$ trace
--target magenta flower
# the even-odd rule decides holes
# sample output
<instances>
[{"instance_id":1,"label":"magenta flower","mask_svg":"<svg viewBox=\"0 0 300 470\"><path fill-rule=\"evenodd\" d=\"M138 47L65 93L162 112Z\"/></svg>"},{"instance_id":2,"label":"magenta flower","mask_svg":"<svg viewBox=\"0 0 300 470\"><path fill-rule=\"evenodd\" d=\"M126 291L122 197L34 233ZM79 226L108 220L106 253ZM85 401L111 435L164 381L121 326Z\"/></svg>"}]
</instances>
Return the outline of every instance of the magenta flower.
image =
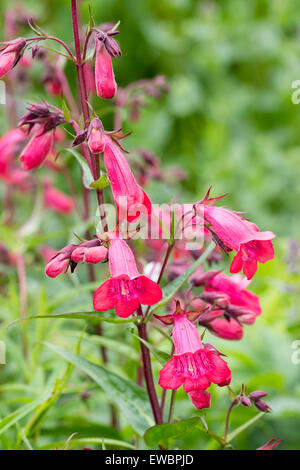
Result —
<instances>
[{"instance_id":1,"label":"magenta flower","mask_svg":"<svg viewBox=\"0 0 300 470\"><path fill-rule=\"evenodd\" d=\"M209 316L214 319L211 320L205 325L212 333L221 338L229 340L238 340L242 339L243 335L243 327L238 321L233 318L226 319L221 317L222 311L218 310L213 310L209 312Z\"/></svg>"},{"instance_id":2,"label":"magenta flower","mask_svg":"<svg viewBox=\"0 0 300 470\"><path fill-rule=\"evenodd\" d=\"M162 292L159 286L152 280L138 272L133 253L125 241L119 238L114 238L110 240L109 253L109 262L111 277L100 286L94 293L94 308L98 311L104 311L115 308L118 316L125 318L134 313L140 305L153 305L162 299Z\"/></svg>"},{"instance_id":3,"label":"magenta flower","mask_svg":"<svg viewBox=\"0 0 300 470\"><path fill-rule=\"evenodd\" d=\"M205 347L202 343L197 329L188 318L197 318L197 312L183 312L178 301L176 311L172 316L174 326L172 334L174 344L176 352L173 357L163 368L160 373L159 385L166 389L176 389L183 385L185 393L197 392L206 390L212 382L221 386L228 385L231 380L231 372L226 363L219 355L218 351L211 347ZM210 401L210 397L207 395L193 393L190 397L197 408L201 408L201 402L205 407ZM165 318L165 322L171 320Z\"/></svg>"},{"instance_id":4,"label":"magenta flower","mask_svg":"<svg viewBox=\"0 0 300 470\"><path fill-rule=\"evenodd\" d=\"M194 390L190 392L189 391L188 395L191 401L197 410L198 409L209 408L211 403L211 395L209 392L201 390Z\"/></svg>"},{"instance_id":5,"label":"magenta flower","mask_svg":"<svg viewBox=\"0 0 300 470\"><path fill-rule=\"evenodd\" d=\"M244 279L238 274L229 277L221 272L217 274L206 283L205 290L207 292L221 293L224 303L224 293L228 299L228 305L231 305L241 307L241 313L238 317L239 321L245 324L253 324L257 316L261 315L261 309L259 299L255 294L245 289L249 284L248 280Z\"/></svg>"},{"instance_id":6,"label":"magenta flower","mask_svg":"<svg viewBox=\"0 0 300 470\"><path fill-rule=\"evenodd\" d=\"M132 173L126 160L121 151L108 135L105 135L105 141L104 160L118 212L119 217L121 221L127 219L127 221L132 222L138 218L141 213L146 213L151 214L151 202L146 194L136 181Z\"/></svg>"},{"instance_id":7,"label":"magenta flower","mask_svg":"<svg viewBox=\"0 0 300 470\"><path fill-rule=\"evenodd\" d=\"M1 50L0 59L0 79L5 75L15 66L19 59L26 45L26 41L22 38L19 38L12 41L5 43L5 47Z\"/></svg>"},{"instance_id":8,"label":"magenta flower","mask_svg":"<svg viewBox=\"0 0 300 470\"><path fill-rule=\"evenodd\" d=\"M102 98L109 99L113 98L115 94L117 89L117 85L115 80L111 57L104 46L101 46L96 56L95 69L95 75L96 91L98 96Z\"/></svg>"},{"instance_id":9,"label":"magenta flower","mask_svg":"<svg viewBox=\"0 0 300 470\"><path fill-rule=\"evenodd\" d=\"M44 197L44 201L45 207L51 209L56 212L62 215L66 215L70 213L74 210L75 205L73 200L67 195L61 191L53 187L50 182L45 182Z\"/></svg>"},{"instance_id":10,"label":"magenta flower","mask_svg":"<svg viewBox=\"0 0 300 470\"><path fill-rule=\"evenodd\" d=\"M212 231L221 241L229 251L234 249L237 253L233 260L229 272L236 273L242 270L247 279L251 279L257 270L257 262L264 263L274 258L274 251L273 246L270 240L276 236L271 231L259 232L257 226L234 212L223 207L215 207L213 204L224 196L213 198L209 198L209 190L204 199L195 205L195 209L203 218L205 222L209 223Z\"/></svg>"},{"instance_id":11,"label":"magenta flower","mask_svg":"<svg viewBox=\"0 0 300 470\"><path fill-rule=\"evenodd\" d=\"M20 160L22 165L25 170L30 170L39 167L44 161L46 159L52 148L54 140L53 130L43 133L45 127L41 126L34 134L27 145L22 152L20 156Z\"/></svg>"}]
</instances>

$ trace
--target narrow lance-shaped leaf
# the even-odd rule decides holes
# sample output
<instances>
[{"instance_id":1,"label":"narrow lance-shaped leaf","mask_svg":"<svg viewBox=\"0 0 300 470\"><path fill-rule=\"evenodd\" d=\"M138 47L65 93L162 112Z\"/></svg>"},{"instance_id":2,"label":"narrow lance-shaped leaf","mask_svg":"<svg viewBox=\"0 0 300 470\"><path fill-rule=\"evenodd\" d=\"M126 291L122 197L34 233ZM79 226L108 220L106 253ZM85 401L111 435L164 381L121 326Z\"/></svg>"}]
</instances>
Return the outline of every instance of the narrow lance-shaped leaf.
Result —
<instances>
[{"instance_id":1,"label":"narrow lance-shaped leaf","mask_svg":"<svg viewBox=\"0 0 300 470\"><path fill-rule=\"evenodd\" d=\"M45 343L47 347L66 360L70 362L80 369L90 377L105 391L108 396L120 409L126 418L130 426L141 436L148 428L154 424L148 398L146 391L129 380L119 376L107 370L103 367L95 364L83 358L52 344Z\"/></svg>"}]
</instances>

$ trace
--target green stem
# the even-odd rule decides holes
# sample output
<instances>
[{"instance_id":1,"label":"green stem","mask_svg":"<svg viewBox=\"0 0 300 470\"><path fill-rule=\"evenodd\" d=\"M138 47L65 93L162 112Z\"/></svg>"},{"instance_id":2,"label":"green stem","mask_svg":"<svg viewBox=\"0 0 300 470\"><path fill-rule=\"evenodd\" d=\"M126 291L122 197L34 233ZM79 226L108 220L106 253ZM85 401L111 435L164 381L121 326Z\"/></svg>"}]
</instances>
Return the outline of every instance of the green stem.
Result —
<instances>
[{"instance_id":1,"label":"green stem","mask_svg":"<svg viewBox=\"0 0 300 470\"><path fill-rule=\"evenodd\" d=\"M168 419L168 423L171 423L173 419L175 404L176 394L176 390L172 390L171 398L170 403L169 414Z\"/></svg>"}]
</instances>

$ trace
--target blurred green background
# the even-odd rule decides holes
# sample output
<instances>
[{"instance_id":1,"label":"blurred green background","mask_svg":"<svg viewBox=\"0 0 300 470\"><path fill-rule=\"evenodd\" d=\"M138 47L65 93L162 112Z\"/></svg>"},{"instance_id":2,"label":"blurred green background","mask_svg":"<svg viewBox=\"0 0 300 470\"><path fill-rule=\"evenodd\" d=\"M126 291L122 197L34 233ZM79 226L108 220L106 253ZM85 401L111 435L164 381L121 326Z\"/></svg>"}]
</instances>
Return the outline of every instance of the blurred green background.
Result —
<instances>
[{"instance_id":1,"label":"blurred green background","mask_svg":"<svg viewBox=\"0 0 300 470\"><path fill-rule=\"evenodd\" d=\"M213 184L213 195L229 193L226 202L229 208L245 212L263 230L272 230L276 235L276 260L260 267L251 287L261 298L263 314L252 327L245 328L245 338L240 342L233 343L209 337L212 343L228 355L233 374L233 389L245 382L250 390L263 389L270 393L269 403L274 413L262 418L234 441L234 447L241 449L255 449L271 438L285 439L280 449L300 449L300 364L292 364L293 341L300 340L300 251L297 246L300 235L300 184L300 107L292 103L292 83L300 78L300 4L292 0L215 1L177 0L97 0L82 3L82 20L87 23L89 4L97 23L121 20L119 40L124 55L113 63L117 82L122 88L133 81L165 73L171 89L162 100L152 102L143 110L139 122L132 123L125 119L125 129L134 132L127 140L126 148L142 147L150 149L161 158L163 165L180 164L187 173L186 182L165 188L158 182L151 183L149 192L154 202L166 202L171 195L182 201L195 201L202 198L209 186ZM37 323L29 328L35 353L30 368L21 356L19 344L20 332L16 326L7 334L5 325L18 316L17 282L14 272L5 272L9 277L8 297L1 298L1 336L7 341L9 365L1 368L0 389L4 395L0 409L1 419L25 398L32 398L33 392L27 389L25 395L16 387L14 399L5 395L7 384L25 383L41 391L50 372L59 368L56 358L37 343L43 338L66 346L79 328L76 322ZM82 433L89 432L92 423L98 434L116 437L107 425L106 409L99 394L95 394L87 406L74 392L81 383L75 372L73 392L60 398L60 406L54 406L45 419L40 445L58 440L80 428ZM68 0L26 0L26 8L33 12L44 29L72 44L71 20ZM72 284L70 280L50 281L42 277L43 266L29 271L29 314L47 310L54 294L71 292ZM48 237L57 248L79 224L76 220L72 226L54 216L44 221L44 239ZM216 433L223 427L225 407L228 401L226 391L216 390L212 408L207 414L207 423ZM90 298L82 294L79 299L65 300L51 311L70 311L75 305L77 310L90 308ZM204 436L193 433L177 445L186 448L210 448L213 444ZM36 87L21 98L25 101L46 95L39 81L39 70L33 73ZM181 393L176 416L181 418L195 415L190 404ZM232 427L236 427L255 414L254 410L240 409L233 412ZM10 448L16 432L12 429L0 436L1 448ZM116 332L106 326L106 333L113 339L131 340L130 331ZM89 359L97 356L97 344L87 344L83 348ZM4 9L13 5L13 1L1 1L0 12L2 25ZM0 110L3 130L7 128L5 110ZM134 368L130 361L123 364L129 376ZM12 238L3 226L1 231L4 241ZM75 421L74 408L83 419ZM104 123L112 127L109 115ZM120 364L114 368L124 375ZM68 65L67 73L71 78L71 69Z\"/></svg>"}]
</instances>

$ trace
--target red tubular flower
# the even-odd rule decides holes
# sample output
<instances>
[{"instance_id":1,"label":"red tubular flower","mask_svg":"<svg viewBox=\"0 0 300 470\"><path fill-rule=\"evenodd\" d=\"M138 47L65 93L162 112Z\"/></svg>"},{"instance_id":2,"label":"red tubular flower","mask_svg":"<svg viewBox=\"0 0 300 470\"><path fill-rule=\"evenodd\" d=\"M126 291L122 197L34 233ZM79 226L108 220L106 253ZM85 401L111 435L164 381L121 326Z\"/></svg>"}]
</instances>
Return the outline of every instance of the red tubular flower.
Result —
<instances>
[{"instance_id":1,"label":"red tubular flower","mask_svg":"<svg viewBox=\"0 0 300 470\"><path fill-rule=\"evenodd\" d=\"M43 133L45 127L41 126L35 133L25 148L22 152L20 156L20 160L22 165L25 170L30 170L39 167L44 161L47 157L51 150L54 142L53 130Z\"/></svg>"},{"instance_id":2,"label":"red tubular flower","mask_svg":"<svg viewBox=\"0 0 300 470\"><path fill-rule=\"evenodd\" d=\"M247 279L251 279L257 270L257 262L264 263L274 258L274 251L273 246L270 240L275 237L274 233L268 231L260 232L255 224L248 221L236 213L223 207L216 207L212 204L224 196L209 199L209 191L203 200L195 205L196 211L201 214L204 220L210 224L212 230L223 243L227 249L236 251L237 253L233 260L229 272L236 273L242 270Z\"/></svg>"},{"instance_id":3,"label":"red tubular flower","mask_svg":"<svg viewBox=\"0 0 300 470\"><path fill-rule=\"evenodd\" d=\"M261 309L258 297L253 293L245 289L250 283L239 275L234 275L229 277L222 273L218 273L211 279L207 283L205 287L205 291L218 293L228 295L228 304L242 307L241 312L245 309L245 314L238 315L238 320L245 324L253 324L257 316L261 315Z\"/></svg>"},{"instance_id":4,"label":"red tubular flower","mask_svg":"<svg viewBox=\"0 0 300 470\"><path fill-rule=\"evenodd\" d=\"M178 301L176 311L172 316L172 320L174 324L172 335L176 352L173 357L163 368L160 373L159 385L166 389L176 389L183 385L184 391L189 394L192 392L190 398L197 408L206 407L210 402L210 396L202 393L193 393L206 390L212 382L221 386L228 385L231 380L231 372L226 363L219 355L217 351L211 346L205 347L202 343L197 329L188 318L193 318L195 312L183 312Z\"/></svg>"},{"instance_id":5,"label":"red tubular flower","mask_svg":"<svg viewBox=\"0 0 300 470\"><path fill-rule=\"evenodd\" d=\"M211 395L209 392L201 390L194 390L190 392L189 391L188 395L191 401L197 410L198 409L209 408L211 403Z\"/></svg>"},{"instance_id":6,"label":"red tubular flower","mask_svg":"<svg viewBox=\"0 0 300 470\"><path fill-rule=\"evenodd\" d=\"M15 40L5 43L5 47L1 50L0 59L0 79L5 75L15 66L19 59L26 45L26 41L22 38L19 38Z\"/></svg>"},{"instance_id":7,"label":"red tubular flower","mask_svg":"<svg viewBox=\"0 0 300 470\"><path fill-rule=\"evenodd\" d=\"M117 85L115 80L111 56L107 51L104 45L101 45L96 56L95 69L95 75L96 91L98 96L107 99L113 98L115 94L117 89Z\"/></svg>"},{"instance_id":8,"label":"red tubular flower","mask_svg":"<svg viewBox=\"0 0 300 470\"><path fill-rule=\"evenodd\" d=\"M125 241L119 238L115 238L110 240L109 253L109 262L111 277L100 286L94 293L94 308L98 311L105 311L115 307L117 315L124 318L128 317L137 310L140 304L147 305L153 305L162 299L162 292L159 286L152 280L138 272L133 254Z\"/></svg>"},{"instance_id":9,"label":"red tubular flower","mask_svg":"<svg viewBox=\"0 0 300 470\"><path fill-rule=\"evenodd\" d=\"M136 181L132 173L126 160L121 151L113 142L109 136L105 135L105 141L104 160L118 212L119 217L121 221L127 219L128 222L132 222L138 218L141 213L146 213L151 214L151 202L146 194Z\"/></svg>"},{"instance_id":10,"label":"red tubular flower","mask_svg":"<svg viewBox=\"0 0 300 470\"><path fill-rule=\"evenodd\" d=\"M219 310L214 310L209 312L209 315L211 318L216 317L205 325L210 332L221 338L229 340L241 340L243 336L243 328L241 324L233 318L225 319L227 318L220 318L220 316L223 312Z\"/></svg>"},{"instance_id":11,"label":"red tubular flower","mask_svg":"<svg viewBox=\"0 0 300 470\"><path fill-rule=\"evenodd\" d=\"M45 183L44 198L44 203L46 207L62 215L66 215L72 212L75 206L73 200L69 196L57 189L53 187L51 183L47 182Z\"/></svg>"}]
</instances>

